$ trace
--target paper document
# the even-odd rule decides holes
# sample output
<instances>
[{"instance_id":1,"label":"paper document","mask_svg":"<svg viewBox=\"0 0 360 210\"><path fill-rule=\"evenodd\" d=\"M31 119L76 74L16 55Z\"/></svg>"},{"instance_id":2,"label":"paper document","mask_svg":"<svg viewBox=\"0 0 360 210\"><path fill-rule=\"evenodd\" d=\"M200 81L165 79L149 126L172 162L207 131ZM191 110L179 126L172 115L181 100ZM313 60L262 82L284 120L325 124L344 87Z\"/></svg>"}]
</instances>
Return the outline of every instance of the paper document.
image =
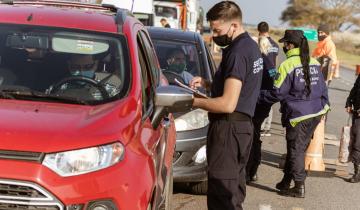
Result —
<instances>
[{"instance_id":1,"label":"paper document","mask_svg":"<svg viewBox=\"0 0 360 210\"><path fill-rule=\"evenodd\" d=\"M190 88L190 87L182 83L175 78L174 80L179 86L184 88L192 92L193 94L194 92L194 95L204 98L208 98L208 96L205 96L207 95L203 93L198 90Z\"/></svg>"}]
</instances>

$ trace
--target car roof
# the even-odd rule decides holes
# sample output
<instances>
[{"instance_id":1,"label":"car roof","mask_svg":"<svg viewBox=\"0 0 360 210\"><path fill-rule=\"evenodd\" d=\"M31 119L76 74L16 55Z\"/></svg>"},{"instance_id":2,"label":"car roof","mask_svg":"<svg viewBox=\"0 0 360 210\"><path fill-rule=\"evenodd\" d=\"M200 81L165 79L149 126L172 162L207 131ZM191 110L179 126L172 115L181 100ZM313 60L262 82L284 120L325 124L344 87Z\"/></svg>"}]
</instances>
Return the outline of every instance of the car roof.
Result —
<instances>
[{"instance_id":1,"label":"car roof","mask_svg":"<svg viewBox=\"0 0 360 210\"><path fill-rule=\"evenodd\" d=\"M147 29L151 37L151 38L156 39L169 40L173 40L189 42L197 42L199 41L199 37L200 35L198 33L190 31L184 31L179 29L175 29L158 27L147 27Z\"/></svg>"},{"instance_id":2,"label":"car roof","mask_svg":"<svg viewBox=\"0 0 360 210\"><path fill-rule=\"evenodd\" d=\"M8 4L0 4L0 23L5 24L12 24L33 25L66 28L88 30L93 31L114 33L118 32L118 27L116 23L116 9L107 8L100 5L89 5L77 3L61 1L12 1Z\"/></svg>"}]
</instances>

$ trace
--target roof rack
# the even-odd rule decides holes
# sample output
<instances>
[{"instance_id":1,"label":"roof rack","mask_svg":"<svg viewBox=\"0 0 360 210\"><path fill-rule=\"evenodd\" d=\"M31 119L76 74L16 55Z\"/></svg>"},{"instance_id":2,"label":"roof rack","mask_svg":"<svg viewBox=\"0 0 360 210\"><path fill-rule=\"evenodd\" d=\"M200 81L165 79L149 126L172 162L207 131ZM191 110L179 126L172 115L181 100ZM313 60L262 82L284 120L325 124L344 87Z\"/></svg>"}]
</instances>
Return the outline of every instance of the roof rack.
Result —
<instances>
[{"instance_id":1,"label":"roof rack","mask_svg":"<svg viewBox=\"0 0 360 210\"><path fill-rule=\"evenodd\" d=\"M34 5L39 5L60 6L65 6L81 8L94 9L108 11L115 13L115 23L117 24L118 32L122 34L122 25L123 25L125 21L127 16L133 16L133 15L129 10L116 7L115 5L109 4L91 4L76 2L61 0L0 0L0 4L8 4L13 5L13 4Z\"/></svg>"},{"instance_id":2,"label":"roof rack","mask_svg":"<svg viewBox=\"0 0 360 210\"><path fill-rule=\"evenodd\" d=\"M126 9L116 8L117 9L115 17L115 23L117 24L118 28L118 32L121 33L122 33L122 26L125 22L127 16L133 16L133 15L130 11Z\"/></svg>"},{"instance_id":3,"label":"roof rack","mask_svg":"<svg viewBox=\"0 0 360 210\"><path fill-rule=\"evenodd\" d=\"M104 7L101 5L97 4L93 4L77 2L62 0L17 0L0 0L0 3L3 4L8 4L12 5L14 4L33 5L41 5L60 6L67 6L74 7L91 9L106 10L110 10L110 8L108 7Z\"/></svg>"},{"instance_id":4,"label":"roof rack","mask_svg":"<svg viewBox=\"0 0 360 210\"><path fill-rule=\"evenodd\" d=\"M8 4L12 5L13 4L13 0L0 0L0 4Z\"/></svg>"}]
</instances>

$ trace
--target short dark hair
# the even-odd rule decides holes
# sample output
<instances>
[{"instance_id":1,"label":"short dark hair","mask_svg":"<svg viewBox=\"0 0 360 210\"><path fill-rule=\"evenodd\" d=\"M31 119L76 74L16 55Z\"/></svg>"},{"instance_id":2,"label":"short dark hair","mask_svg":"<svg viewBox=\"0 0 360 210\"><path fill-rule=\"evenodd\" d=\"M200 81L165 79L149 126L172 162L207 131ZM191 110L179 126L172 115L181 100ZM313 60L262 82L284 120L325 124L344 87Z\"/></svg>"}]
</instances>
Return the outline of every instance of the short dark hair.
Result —
<instances>
[{"instance_id":1,"label":"short dark hair","mask_svg":"<svg viewBox=\"0 0 360 210\"><path fill-rule=\"evenodd\" d=\"M160 22L168 21L165 19L165 18L161 18Z\"/></svg>"},{"instance_id":2,"label":"short dark hair","mask_svg":"<svg viewBox=\"0 0 360 210\"><path fill-rule=\"evenodd\" d=\"M261 33L265 33L269 32L269 26L267 22L263 21L259 23L257 27L257 30Z\"/></svg>"},{"instance_id":3,"label":"short dark hair","mask_svg":"<svg viewBox=\"0 0 360 210\"><path fill-rule=\"evenodd\" d=\"M216 4L208 11L206 15L207 21L213 21L220 20L229 21L235 19L242 21L242 12L239 6L235 3L231 1L223 1Z\"/></svg>"}]
</instances>

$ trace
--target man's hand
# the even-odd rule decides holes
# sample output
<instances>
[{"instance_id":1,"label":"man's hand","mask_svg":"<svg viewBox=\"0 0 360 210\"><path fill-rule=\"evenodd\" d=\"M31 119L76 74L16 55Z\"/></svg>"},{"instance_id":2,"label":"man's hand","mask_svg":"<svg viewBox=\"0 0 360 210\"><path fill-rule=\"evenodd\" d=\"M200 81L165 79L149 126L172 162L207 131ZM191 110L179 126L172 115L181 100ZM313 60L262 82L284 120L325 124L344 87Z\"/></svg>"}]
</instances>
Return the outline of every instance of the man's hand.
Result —
<instances>
[{"instance_id":1,"label":"man's hand","mask_svg":"<svg viewBox=\"0 0 360 210\"><path fill-rule=\"evenodd\" d=\"M352 107L346 107L346 111L347 113L351 113L352 111Z\"/></svg>"},{"instance_id":2,"label":"man's hand","mask_svg":"<svg viewBox=\"0 0 360 210\"><path fill-rule=\"evenodd\" d=\"M205 79L201 78L203 77L195 76L197 77L193 77L190 82L189 84L191 88L196 89L200 87L204 87L206 86Z\"/></svg>"}]
</instances>

